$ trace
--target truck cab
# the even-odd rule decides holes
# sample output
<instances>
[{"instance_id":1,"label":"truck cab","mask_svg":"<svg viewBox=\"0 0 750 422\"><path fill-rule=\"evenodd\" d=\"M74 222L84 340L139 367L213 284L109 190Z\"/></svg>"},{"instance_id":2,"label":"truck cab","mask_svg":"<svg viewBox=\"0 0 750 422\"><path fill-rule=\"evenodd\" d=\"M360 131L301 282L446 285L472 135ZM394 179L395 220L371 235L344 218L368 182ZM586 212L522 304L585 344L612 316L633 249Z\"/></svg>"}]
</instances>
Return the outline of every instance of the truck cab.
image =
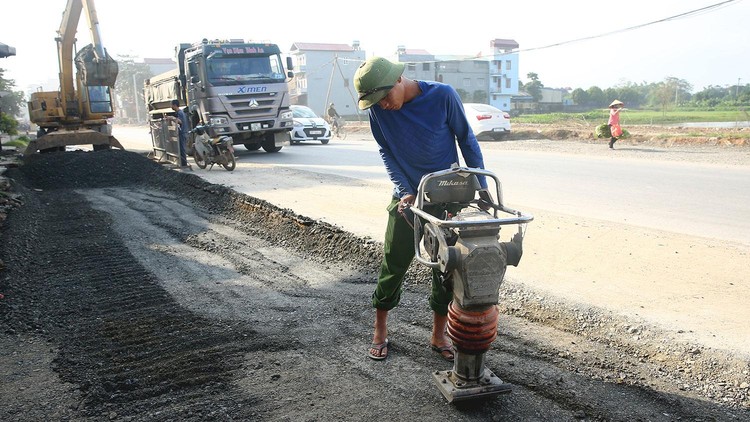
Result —
<instances>
[{"instance_id":1,"label":"truck cab","mask_svg":"<svg viewBox=\"0 0 750 422\"><path fill-rule=\"evenodd\" d=\"M279 48L276 44L246 43L241 41L213 42L204 41L196 44L181 44L177 51L180 85L184 88L185 100L192 126L202 123L209 125L211 137L226 135L232 136L235 144L243 144L250 150L262 148L268 152L276 152L289 143L288 133L293 125L286 79L293 76L291 71L285 72ZM290 59L287 67L292 68Z\"/></svg>"}]
</instances>

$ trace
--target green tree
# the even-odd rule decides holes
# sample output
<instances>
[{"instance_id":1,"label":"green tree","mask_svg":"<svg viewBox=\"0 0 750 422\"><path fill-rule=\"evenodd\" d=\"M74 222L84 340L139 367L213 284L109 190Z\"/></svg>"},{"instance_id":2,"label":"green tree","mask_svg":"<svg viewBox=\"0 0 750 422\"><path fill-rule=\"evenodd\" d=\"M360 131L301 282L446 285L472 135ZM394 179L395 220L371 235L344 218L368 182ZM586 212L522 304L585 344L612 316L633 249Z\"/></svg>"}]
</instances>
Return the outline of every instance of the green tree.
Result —
<instances>
[{"instance_id":1,"label":"green tree","mask_svg":"<svg viewBox=\"0 0 750 422\"><path fill-rule=\"evenodd\" d=\"M711 85L698 92L692 96L692 103L697 106L714 107L729 98L731 94L729 88Z\"/></svg>"},{"instance_id":2,"label":"green tree","mask_svg":"<svg viewBox=\"0 0 750 422\"><path fill-rule=\"evenodd\" d=\"M571 98L575 104L583 106L588 105L590 100L589 97L588 92L581 88L577 88L571 92Z\"/></svg>"},{"instance_id":3,"label":"green tree","mask_svg":"<svg viewBox=\"0 0 750 422\"><path fill-rule=\"evenodd\" d=\"M616 88L617 92L616 98L625 103L628 108L637 108L647 103L647 97L645 89L636 84L627 83L629 84L620 85Z\"/></svg>"},{"instance_id":4,"label":"green tree","mask_svg":"<svg viewBox=\"0 0 750 422\"><path fill-rule=\"evenodd\" d=\"M10 115L0 111L0 133L6 133L10 135L17 135L18 121Z\"/></svg>"},{"instance_id":5,"label":"green tree","mask_svg":"<svg viewBox=\"0 0 750 422\"><path fill-rule=\"evenodd\" d=\"M538 74L533 72L529 72L526 77L530 79L530 82L523 84L523 90L527 92L537 103L542 99L541 88L544 86L539 79Z\"/></svg>"},{"instance_id":6,"label":"green tree","mask_svg":"<svg viewBox=\"0 0 750 422\"><path fill-rule=\"evenodd\" d=\"M482 90L475 90L473 94L473 99L472 101L476 103L487 103L488 99L488 96L486 91Z\"/></svg>"},{"instance_id":7,"label":"green tree","mask_svg":"<svg viewBox=\"0 0 750 422\"><path fill-rule=\"evenodd\" d=\"M674 77L667 77L665 80L655 85L651 91L651 95L650 101L652 105L657 106L665 113L668 108L678 106L680 102L686 102L690 100L692 85L685 80Z\"/></svg>"},{"instance_id":8,"label":"green tree","mask_svg":"<svg viewBox=\"0 0 750 422\"><path fill-rule=\"evenodd\" d=\"M4 78L4 69L0 68L0 94L0 111L5 114L9 114L11 117L20 115L21 108L25 103L23 91L14 91L15 85L15 81L13 80Z\"/></svg>"},{"instance_id":9,"label":"green tree","mask_svg":"<svg viewBox=\"0 0 750 422\"><path fill-rule=\"evenodd\" d=\"M139 117L142 121L146 118L145 114L146 112L145 101L143 95L143 87L144 81L153 75L148 65L144 63L136 63L133 56L118 56L117 60L119 69L118 76L115 87L116 92L121 101L123 111L125 115L132 119Z\"/></svg>"},{"instance_id":10,"label":"green tree","mask_svg":"<svg viewBox=\"0 0 750 422\"><path fill-rule=\"evenodd\" d=\"M594 107L605 107L613 100L608 100L602 89L596 86L591 86L593 87L588 88L587 92L589 97L589 101L588 105Z\"/></svg>"}]
</instances>

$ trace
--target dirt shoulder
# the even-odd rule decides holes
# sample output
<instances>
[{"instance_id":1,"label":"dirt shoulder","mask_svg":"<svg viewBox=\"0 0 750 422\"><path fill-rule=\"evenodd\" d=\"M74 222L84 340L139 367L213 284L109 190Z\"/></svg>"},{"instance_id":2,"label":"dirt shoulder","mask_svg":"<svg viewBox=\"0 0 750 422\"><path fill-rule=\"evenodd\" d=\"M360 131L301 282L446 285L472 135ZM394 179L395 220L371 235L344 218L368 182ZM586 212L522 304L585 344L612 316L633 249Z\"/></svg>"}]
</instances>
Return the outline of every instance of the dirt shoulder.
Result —
<instances>
[{"instance_id":1,"label":"dirt shoulder","mask_svg":"<svg viewBox=\"0 0 750 422\"><path fill-rule=\"evenodd\" d=\"M750 146L750 128L734 128L726 129L702 128L644 125L628 125L624 122L623 126L631 134L621 140L628 144L671 147L676 146ZM595 137L595 131L597 124L582 123L578 124L520 124L514 123L512 133L505 139L510 140L544 139L553 140L572 140L605 143L609 141Z\"/></svg>"}]
</instances>

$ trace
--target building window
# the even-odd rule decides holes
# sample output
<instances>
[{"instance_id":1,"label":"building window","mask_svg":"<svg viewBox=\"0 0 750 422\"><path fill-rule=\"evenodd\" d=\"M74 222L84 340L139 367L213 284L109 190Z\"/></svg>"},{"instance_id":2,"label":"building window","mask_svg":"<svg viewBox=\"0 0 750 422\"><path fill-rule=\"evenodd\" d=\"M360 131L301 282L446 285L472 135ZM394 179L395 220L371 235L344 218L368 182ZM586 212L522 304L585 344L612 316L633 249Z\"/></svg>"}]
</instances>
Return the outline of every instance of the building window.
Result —
<instances>
[{"instance_id":1,"label":"building window","mask_svg":"<svg viewBox=\"0 0 750 422\"><path fill-rule=\"evenodd\" d=\"M511 62L512 61L508 60L506 62L506 70L511 70L512 66L511 67Z\"/></svg>"},{"instance_id":2,"label":"building window","mask_svg":"<svg viewBox=\"0 0 750 422\"><path fill-rule=\"evenodd\" d=\"M511 87L511 79L507 78L505 80L506 89L510 89Z\"/></svg>"},{"instance_id":3,"label":"building window","mask_svg":"<svg viewBox=\"0 0 750 422\"><path fill-rule=\"evenodd\" d=\"M416 64L414 63L408 63L407 66L407 70L410 71L416 71Z\"/></svg>"},{"instance_id":4,"label":"building window","mask_svg":"<svg viewBox=\"0 0 750 422\"><path fill-rule=\"evenodd\" d=\"M425 71L429 71L431 66L430 67L430 63L423 63L422 70Z\"/></svg>"}]
</instances>

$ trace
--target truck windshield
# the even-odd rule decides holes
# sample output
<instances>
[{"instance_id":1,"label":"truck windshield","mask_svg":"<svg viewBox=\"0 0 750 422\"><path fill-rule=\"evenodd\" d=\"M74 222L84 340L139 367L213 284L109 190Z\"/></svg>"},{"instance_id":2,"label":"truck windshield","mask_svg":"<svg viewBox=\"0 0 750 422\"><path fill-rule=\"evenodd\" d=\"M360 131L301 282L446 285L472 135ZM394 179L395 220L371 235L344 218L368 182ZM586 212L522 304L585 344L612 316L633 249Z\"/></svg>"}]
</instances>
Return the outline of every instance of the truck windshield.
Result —
<instances>
[{"instance_id":1,"label":"truck windshield","mask_svg":"<svg viewBox=\"0 0 750 422\"><path fill-rule=\"evenodd\" d=\"M219 55L217 56L209 56L206 61L207 63L207 73L210 84L216 86L246 84L253 84L275 82L284 82L286 79L279 55L264 56L252 55Z\"/></svg>"}]
</instances>

